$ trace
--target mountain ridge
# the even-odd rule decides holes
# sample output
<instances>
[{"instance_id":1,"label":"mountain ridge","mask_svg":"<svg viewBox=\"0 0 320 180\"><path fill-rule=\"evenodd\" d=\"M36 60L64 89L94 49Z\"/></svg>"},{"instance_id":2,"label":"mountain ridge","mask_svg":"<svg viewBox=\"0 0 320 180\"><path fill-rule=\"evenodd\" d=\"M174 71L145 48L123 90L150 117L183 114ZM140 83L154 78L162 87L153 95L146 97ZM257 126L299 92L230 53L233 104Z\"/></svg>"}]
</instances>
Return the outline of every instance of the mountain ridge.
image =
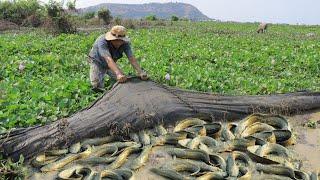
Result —
<instances>
[{"instance_id":1,"label":"mountain ridge","mask_svg":"<svg viewBox=\"0 0 320 180\"><path fill-rule=\"evenodd\" d=\"M155 15L159 18L165 19L169 19L173 14L181 18L187 18L194 21L207 21L211 19L205 15L198 9L194 6L190 4L177 2L175 3L170 2L168 3L156 3L134 4L130 4L108 3L104 3L79 9L81 13L93 12L97 12L100 8L108 8L111 12L112 16L117 17L127 18L134 19L140 19L145 17L149 15Z\"/></svg>"}]
</instances>

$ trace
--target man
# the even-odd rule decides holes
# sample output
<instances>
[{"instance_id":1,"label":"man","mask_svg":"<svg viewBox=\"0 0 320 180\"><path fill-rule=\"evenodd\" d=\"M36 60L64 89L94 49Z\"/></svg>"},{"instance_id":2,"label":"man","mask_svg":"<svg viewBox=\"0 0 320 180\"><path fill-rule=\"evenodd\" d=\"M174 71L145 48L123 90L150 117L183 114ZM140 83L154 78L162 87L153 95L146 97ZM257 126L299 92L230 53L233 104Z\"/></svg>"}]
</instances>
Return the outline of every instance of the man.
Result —
<instances>
[{"instance_id":1,"label":"man","mask_svg":"<svg viewBox=\"0 0 320 180\"><path fill-rule=\"evenodd\" d=\"M126 35L126 28L122 26L117 25L117 26L112 27L112 29L104 35L99 36L96 40L89 54L90 72L90 79L93 90L98 91L103 91L104 85L104 77L106 73L113 79L117 80L118 82L122 83L126 82L127 78L120 68L117 66L116 61L122 57L124 52L125 53L131 64L136 71L137 75L143 80L147 80L148 78L147 74L141 68L133 54L131 48L130 43L130 39Z\"/></svg>"}]
</instances>

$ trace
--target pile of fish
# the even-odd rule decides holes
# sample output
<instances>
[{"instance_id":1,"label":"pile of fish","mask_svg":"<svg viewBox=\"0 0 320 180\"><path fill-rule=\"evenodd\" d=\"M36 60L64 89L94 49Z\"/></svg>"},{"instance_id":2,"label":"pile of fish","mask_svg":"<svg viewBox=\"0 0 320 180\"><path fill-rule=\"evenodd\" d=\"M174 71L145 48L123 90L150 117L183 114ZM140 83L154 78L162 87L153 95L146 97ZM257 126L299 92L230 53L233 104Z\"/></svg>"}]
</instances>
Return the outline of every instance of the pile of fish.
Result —
<instances>
[{"instance_id":1,"label":"pile of fish","mask_svg":"<svg viewBox=\"0 0 320 180\"><path fill-rule=\"evenodd\" d=\"M295 141L289 123L284 117L276 115L253 114L240 121L239 123L228 123L224 124L216 122L210 122L196 118L189 118L181 121L175 126L167 129L160 125L150 130L144 130L137 133L131 133L130 138L125 139L115 136L110 136L102 138L89 139L74 144L67 149L53 150L40 154L33 159L31 163L33 167L43 174L52 171L58 171L58 179L100 179L104 178L109 179L134 179L137 172L148 162L149 156L155 148L163 153L165 153L172 158L162 163L157 164L153 167L149 168L150 173L156 174L168 179L197 179L201 180L214 179L291 179L319 180L319 172L304 172L299 170L301 162L295 158L294 152L285 147L295 144Z\"/></svg>"}]
</instances>

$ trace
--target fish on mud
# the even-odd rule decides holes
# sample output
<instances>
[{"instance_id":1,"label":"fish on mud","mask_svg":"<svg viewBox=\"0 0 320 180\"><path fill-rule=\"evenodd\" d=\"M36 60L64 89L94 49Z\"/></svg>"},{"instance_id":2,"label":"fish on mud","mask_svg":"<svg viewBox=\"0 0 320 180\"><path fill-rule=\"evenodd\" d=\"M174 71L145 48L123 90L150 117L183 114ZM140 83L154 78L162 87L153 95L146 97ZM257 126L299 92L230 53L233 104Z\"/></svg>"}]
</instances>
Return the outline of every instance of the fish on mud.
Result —
<instances>
[{"instance_id":1,"label":"fish on mud","mask_svg":"<svg viewBox=\"0 0 320 180\"><path fill-rule=\"evenodd\" d=\"M232 131L236 126L236 125L232 123L229 123L224 126L223 127L221 131L221 138L225 141L227 141L235 139L235 136L233 132Z\"/></svg>"},{"instance_id":2,"label":"fish on mud","mask_svg":"<svg viewBox=\"0 0 320 180\"><path fill-rule=\"evenodd\" d=\"M296 142L294 137L293 136L291 131L289 130L274 130L273 133L275 134L276 140L277 143L285 146L294 145Z\"/></svg>"},{"instance_id":3,"label":"fish on mud","mask_svg":"<svg viewBox=\"0 0 320 180\"><path fill-rule=\"evenodd\" d=\"M218 141L217 141L214 139L210 137L206 136L198 136L193 139L192 140L188 145L188 148L191 149L198 149L200 144L201 143L206 145L210 148L214 148L214 147L219 145Z\"/></svg>"},{"instance_id":4,"label":"fish on mud","mask_svg":"<svg viewBox=\"0 0 320 180\"><path fill-rule=\"evenodd\" d=\"M274 133L273 132L275 131L263 131L265 132L256 133L251 135L252 137L257 138L264 141L271 143L276 143L276 137Z\"/></svg>"},{"instance_id":5,"label":"fish on mud","mask_svg":"<svg viewBox=\"0 0 320 180\"><path fill-rule=\"evenodd\" d=\"M44 153L45 154L41 154L37 156L31 161L31 164L35 167L41 167L48 164L53 162L59 159L61 157L57 156L48 156Z\"/></svg>"},{"instance_id":6,"label":"fish on mud","mask_svg":"<svg viewBox=\"0 0 320 180\"><path fill-rule=\"evenodd\" d=\"M164 148L163 150L170 155L173 156L184 159L191 159L205 161L203 162L209 163L210 161L209 154L202 150L195 150L185 149L175 148L171 148L167 147L169 148Z\"/></svg>"},{"instance_id":7,"label":"fish on mud","mask_svg":"<svg viewBox=\"0 0 320 180\"><path fill-rule=\"evenodd\" d=\"M55 162L48 164L44 166L40 169L42 172L46 172L53 171L57 170L74 161L78 159L85 158L89 156L92 152L92 149L89 145L88 147L84 152L77 154L69 154Z\"/></svg>"},{"instance_id":8,"label":"fish on mud","mask_svg":"<svg viewBox=\"0 0 320 180\"><path fill-rule=\"evenodd\" d=\"M228 144L222 142L220 143L216 146L214 146L208 147L206 144L202 143L199 144L199 149L204 151L209 154L216 154L214 153L229 151L229 149L230 149Z\"/></svg>"},{"instance_id":9,"label":"fish on mud","mask_svg":"<svg viewBox=\"0 0 320 180\"><path fill-rule=\"evenodd\" d=\"M253 162L247 154L243 152L237 151L233 151L232 154L233 159L237 162L240 161L242 163L244 163L244 166L249 168L253 168L254 167ZM240 164L239 162L238 164Z\"/></svg>"},{"instance_id":10,"label":"fish on mud","mask_svg":"<svg viewBox=\"0 0 320 180\"><path fill-rule=\"evenodd\" d=\"M59 150L54 150L46 151L45 154L49 156L58 156L67 154L69 151L68 149L57 149Z\"/></svg>"},{"instance_id":11,"label":"fish on mud","mask_svg":"<svg viewBox=\"0 0 320 180\"><path fill-rule=\"evenodd\" d=\"M210 162L210 164L215 166L218 167L224 171L226 171L226 163L225 159L220 156L221 155L215 154L209 154Z\"/></svg>"},{"instance_id":12,"label":"fish on mud","mask_svg":"<svg viewBox=\"0 0 320 180\"><path fill-rule=\"evenodd\" d=\"M193 139L189 138L187 138L185 139L179 140L178 143L180 146L187 148L189 147L189 145Z\"/></svg>"},{"instance_id":13,"label":"fish on mud","mask_svg":"<svg viewBox=\"0 0 320 180\"><path fill-rule=\"evenodd\" d=\"M151 168L150 171L158 175L169 179L176 180L186 180L190 179L190 178L179 173L175 171L170 169L158 168Z\"/></svg>"},{"instance_id":14,"label":"fish on mud","mask_svg":"<svg viewBox=\"0 0 320 180\"><path fill-rule=\"evenodd\" d=\"M193 164L199 167L201 168L199 169L203 172L210 171L214 172L212 171L225 171L223 170L222 169L217 166L219 165L211 165L211 164L209 165L201 161L194 160L188 159L176 159L179 160L184 160L180 162L185 162L185 161L189 163Z\"/></svg>"},{"instance_id":15,"label":"fish on mud","mask_svg":"<svg viewBox=\"0 0 320 180\"><path fill-rule=\"evenodd\" d=\"M265 157L266 155L273 154L284 157L291 158L292 158L292 155L287 148L286 148L281 145L277 144L267 143L259 148L256 153L258 153L256 154L262 157Z\"/></svg>"},{"instance_id":16,"label":"fish on mud","mask_svg":"<svg viewBox=\"0 0 320 180\"><path fill-rule=\"evenodd\" d=\"M138 134L141 145L142 143L144 146L148 145L152 144L151 143L150 135L145 132L147 131L142 130L144 131L140 131Z\"/></svg>"},{"instance_id":17,"label":"fish on mud","mask_svg":"<svg viewBox=\"0 0 320 180\"><path fill-rule=\"evenodd\" d=\"M253 179L252 174L252 169L248 167L239 166L239 174L238 179L241 180L249 180Z\"/></svg>"},{"instance_id":18,"label":"fish on mud","mask_svg":"<svg viewBox=\"0 0 320 180\"><path fill-rule=\"evenodd\" d=\"M216 122L214 123L210 123L202 125L205 127L207 135L208 136L212 137L217 138L218 134L220 134L220 132L222 128L222 126L220 122Z\"/></svg>"},{"instance_id":19,"label":"fish on mud","mask_svg":"<svg viewBox=\"0 0 320 180\"><path fill-rule=\"evenodd\" d=\"M273 127L269 125L264 123L263 123L258 122L254 123L249 126L247 126L241 134L241 137L246 137L251 135L257 133L265 131L271 131L275 130L274 127Z\"/></svg>"},{"instance_id":20,"label":"fish on mud","mask_svg":"<svg viewBox=\"0 0 320 180\"><path fill-rule=\"evenodd\" d=\"M196 136L205 136L207 135L205 126L203 125L195 125L197 126L193 126L185 129L183 130L191 133L192 133Z\"/></svg>"},{"instance_id":21,"label":"fish on mud","mask_svg":"<svg viewBox=\"0 0 320 180\"><path fill-rule=\"evenodd\" d=\"M134 152L138 151L140 148L141 147L137 145L135 146L126 147L123 151L124 152L121 152L114 162L113 162L106 168L110 170L119 168L120 167L127 161L128 156Z\"/></svg>"},{"instance_id":22,"label":"fish on mud","mask_svg":"<svg viewBox=\"0 0 320 180\"><path fill-rule=\"evenodd\" d=\"M159 136L164 135L168 133L166 129L161 125L156 126L155 129L158 137Z\"/></svg>"},{"instance_id":23,"label":"fish on mud","mask_svg":"<svg viewBox=\"0 0 320 180\"><path fill-rule=\"evenodd\" d=\"M256 122L265 123L272 126L276 129L284 129L291 130L291 129L287 120L281 116L277 115L261 114L253 114L240 121L235 131L235 134L239 135L243 134L242 133L245 129L246 128Z\"/></svg>"},{"instance_id":24,"label":"fish on mud","mask_svg":"<svg viewBox=\"0 0 320 180\"><path fill-rule=\"evenodd\" d=\"M221 172L218 171L214 172L208 172L201 176L195 179L198 180L224 180L227 175L225 172Z\"/></svg>"},{"instance_id":25,"label":"fish on mud","mask_svg":"<svg viewBox=\"0 0 320 180\"><path fill-rule=\"evenodd\" d=\"M98 157L102 156L106 154L112 154L109 156L113 156L118 152L119 148L116 146L96 146L98 147L93 147L93 151L91 156L94 157Z\"/></svg>"},{"instance_id":26,"label":"fish on mud","mask_svg":"<svg viewBox=\"0 0 320 180\"><path fill-rule=\"evenodd\" d=\"M84 159L77 161L77 163L85 165L87 164L94 165L105 164L109 164L115 161L117 157L107 157L109 158L101 157L89 157L91 158Z\"/></svg>"},{"instance_id":27,"label":"fish on mud","mask_svg":"<svg viewBox=\"0 0 320 180\"><path fill-rule=\"evenodd\" d=\"M196 118L189 118L181 121L175 126L174 131L175 132L183 130L189 127L197 125L201 125L206 124L206 121Z\"/></svg>"},{"instance_id":28,"label":"fish on mud","mask_svg":"<svg viewBox=\"0 0 320 180\"><path fill-rule=\"evenodd\" d=\"M132 165L130 165L130 169L135 170L136 170L145 165L146 162L148 161L149 155L152 149L152 145L148 145L148 146L143 147L143 149L140 155L136 158L134 160L132 163Z\"/></svg>"},{"instance_id":29,"label":"fish on mud","mask_svg":"<svg viewBox=\"0 0 320 180\"><path fill-rule=\"evenodd\" d=\"M256 146L252 146L248 147L246 152L253 161L265 164L278 164L278 163L269 159L262 157L258 155L257 154L258 149L262 147L259 145L254 145Z\"/></svg>"},{"instance_id":30,"label":"fish on mud","mask_svg":"<svg viewBox=\"0 0 320 180\"><path fill-rule=\"evenodd\" d=\"M310 180L311 179L310 175L302 171L296 170L294 170L295 178L296 179L306 180Z\"/></svg>"},{"instance_id":31,"label":"fish on mud","mask_svg":"<svg viewBox=\"0 0 320 180\"><path fill-rule=\"evenodd\" d=\"M70 146L69 151L71 153L75 154L79 152L81 148L81 143L79 142L77 143L76 143Z\"/></svg>"},{"instance_id":32,"label":"fish on mud","mask_svg":"<svg viewBox=\"0 0 320 180\"><path fill-rule=\"evenodd\" d=\"M247 149L247 147L254 146L255 144L255 139L252 139L248 138L249 139L242 138L238 138L231 140L226 142L226 143L225 147L230 151L235 151L233 150L242 151L246 151Z\"/></svg>"},{"instance_id":33,"label":"fish on mud","mask_svg":"<svg viewBox=\"0 0 320 180\"><path fill-rule=\"evenodd\" d=\"M230 178L231 177L238 177L239 173L239 168L236 164L234 157L233 158L232 154L230 154L227 156L226 165L226 170Z\"/></svg>"},{"instance_id":34,"label":"fish on mud","mask_svg":"<svg viewBox=\"0 0 320 180\"><path fill-rule=\"evenodd\" d=\"M137 143L140 143L140 141L139 137L137 133L130 133L129 135L130 139Z\"/></svg>"},{"instance_id":35,"label":"fish on mud","mask_svg":"<svg viewBox=\"0 0 320 180\"><path fill-rule=\"evenodd\" d=\"M80 175L77 173L75 172L78 171L83 168L85 168L81 165L76 165L59 172L58 177L61 179L65 179L63 180L74 178L80 178L78 179L82 178L82 175Z\"/></svg>"},{"instance_id":36,"label":"fish on mud","mask_svg":"<svg viewBox=\"0 0 320 180\"><path fill-rule=\"evenodd\" d=\"M81 143L82 147L86 147L86 145L94 146L92 145L96 146L112 142L119 140L119 137L115 136L105 136L107 137L95 138L91 139L87 139L85 140Z\"/></svg>"},{"instance_id":37,"label":"fish on mud","mask_svg":"<svg viewBox=\"0 0 320 180\"><path fill-rule=\"evenodd\" d=\"M159 145L170 144L174 145L178 144L179 140L182 140L187 138L187 132L181 131L173 133L168 133L162 136L157 137L155 140L154 146L155 145Z\"/></svg>"},{"instance_id":38,"label":"fish on mud","mask_svg":"<svg viewBox=\"0 0 320 180\"><path fill-rule=\"evenodd\" d=\"M100 180L101 178L110 179L121 180L123 179L122 176L113 170L104 170L102 171L97 174L96 175L94 179L95 180L95 179Z\"/></svg>"},{"instance_id":39,"label":"fish on mud","mask_svg":"<svg viewBox=\"0 0 320 180\"><path fill-rule=\"evenodd\" d=\"M279 155L267 154L269 155L264 155L266 156L262 157L272 161L285 166L289 167L294 168L294 166L290 161L289 162L287 157L277 156Z\"/></svg>"},{"instance_id":40,"label":"fish on mud","mask_svg":"<svg viewBox=\"0 0 320 180\"><path fill-rule=\"evenodd\" d=\"M170 162L169 162L163 165L161 168L167 169L171 169L177 172L188 172L190 173L189 176L193 176L199 173L200 171L201 170L199 166L194 163L188 162L190 161L182 160L175 160Z\"/></svg>"},{"instance_id":41,"label":"fish on mud","mask_svg":"<svg viewBox=\"0 0 320 180\"><path fill-rule=\"evenodd\" d=\"M256 165L256 169L257 171L261 171L267 174L271 174L283 176L289 177L293 179L295 178L294 170L292 168L283 166L275 165L265 165L258 163Z\"/></svg>"}]
</instances>

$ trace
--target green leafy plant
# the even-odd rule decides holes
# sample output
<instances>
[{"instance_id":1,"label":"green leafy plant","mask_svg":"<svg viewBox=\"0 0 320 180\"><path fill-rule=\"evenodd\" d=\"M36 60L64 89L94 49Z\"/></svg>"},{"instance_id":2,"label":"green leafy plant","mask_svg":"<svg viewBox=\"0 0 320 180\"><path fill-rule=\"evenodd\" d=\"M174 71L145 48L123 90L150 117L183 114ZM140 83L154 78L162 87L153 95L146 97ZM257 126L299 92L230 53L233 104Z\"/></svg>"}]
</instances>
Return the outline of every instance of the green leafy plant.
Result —
<instances>
[{"instance_id":1,"label":"green leafy plant","mask_svg":"<svg viewBox=\"0 0 320 180\"><path fill-rule=\"evenodd\" d=\"M281 25L272 25L267 34L260 36L254 32L258 24L250 23L194 22L176 21L173 26L165 26L149 28L138 28L134 30L129 29L128 35L130 36L135 56L140 59L139 63L148 73L153 80L157 82L186 89L234 95L253 95L291 92L305 89L313 91L320 91L320 27ZM89 66L87 62L87 55L90 50L95 39L106 31L96 31L91 33L61 34L54 36L38 30L30 32L17 34L7 33L0 35L0 132L15 127L25 127L40 124L45 124L70 115L87 106L100 95L91 91L89 79ZM135 74L127 59L123 58L117 62L126 74ZM306 35L311 31L315 34L312 38ZM106 77L106 87L110 87L108 77ZM171 74L169 81L165 78L167 73ZM20 70L20 64L25 67Z\"/></svg>"},{"instance_id":2,"label":"green leafy plant","mask_svg":"<svg viewBox=\"0 0 320 180\"><path fill-rule=\"evenodd\" d=\"M315 121L309 121L308 123L307 121L307 125L306 123L307 127L311 128L315 128L313 129L317 128L317 122Z\"/></svg>"},{"instance_id":3,"label":"green leafy plant","mask_svg":"<svg viewBox=\"0 0 320 180\"><path fill-rule=\"evenodd\" d=\"M38 13L36 12L43 9L42 7L37 0L20 0L10 1L6 0L4 1L0 1L0 19L2 19L13 22L19 25L21 25L24 21L27 18L32 15L34 15Z\"/></svg>"},{"instance_id":4,"label":"green leafy plant","mask_svg":"<svg viewBox=\"0 0 320 180\"><path fill-rule=\"evenodd\" d=\"M171 16L171 21L179 21L179 17L178 17L174 15Z\"/></svg>"},{"instance_id":5,"label":"green leafy plant","mask_svg":"<svg viewBox=\"0 0 320 180\"><path fill-rule=\"evenodd\" d=\"M145 17L146 20L151 21L156 21L158 18L157 19L156 15L149 15Z\"/></svg>"},{"instance_id":6,"label":"green leafy plant","mask_svg":"<svg viewBox=\"0 0 320 180\"><path fill-rule=\"evenodd\" d=\"M24 179L27 175L27 170L23 163L24 163L24 159L22 155L21 155L18 162L12 162L12 160L10 159L5 160L0 157L0 179Z\"/></svg>"},{"instance_id":7,"label":"green leafy plant","mask_svg":"<svg viewBox=\"0 0 320 180\"><path fill-rule=\"evenodd\" d=\"M106 25L110 24L110 23L113 18L111 15L111 12L108 10L110 9L102 8L98 11L98 15L99 19L102 19L105 25L106 23Z\"/></svg>"}]
</instances>

